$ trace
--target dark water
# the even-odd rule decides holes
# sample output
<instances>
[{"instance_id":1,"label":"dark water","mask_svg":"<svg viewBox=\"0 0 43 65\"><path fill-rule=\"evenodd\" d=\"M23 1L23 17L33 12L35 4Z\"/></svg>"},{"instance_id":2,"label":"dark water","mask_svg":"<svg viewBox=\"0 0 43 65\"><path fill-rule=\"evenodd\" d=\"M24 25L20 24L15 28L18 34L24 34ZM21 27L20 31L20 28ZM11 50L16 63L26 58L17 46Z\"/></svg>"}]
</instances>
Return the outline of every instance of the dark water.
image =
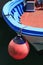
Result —
<instances>
[{"instance_id":1,"label":"dark water","mask_svg":"<svg viewBox=\"0 0 43 65\"><path fill-rule=\"evenodd\" d=\"M2 17L1 19L0 17L0 65L43 65L43 54L40 54L36 51L34 47L30 45L30 54L23 60L19 61L15 60L9 56L8 52L7 48L8 50L8 45L10 41L16 34L5 22Z\"/></svg>"},{"instance_id":2,"label":"dark water","mask_svg":"<svg viewBox=\"0 0 43 65\"><path fill-rule=\"evenodd\" d=\"M0 17L2 17L2 9L6 2L10 1L8 0L0 0Z\"/></svg>"}]
</instances>

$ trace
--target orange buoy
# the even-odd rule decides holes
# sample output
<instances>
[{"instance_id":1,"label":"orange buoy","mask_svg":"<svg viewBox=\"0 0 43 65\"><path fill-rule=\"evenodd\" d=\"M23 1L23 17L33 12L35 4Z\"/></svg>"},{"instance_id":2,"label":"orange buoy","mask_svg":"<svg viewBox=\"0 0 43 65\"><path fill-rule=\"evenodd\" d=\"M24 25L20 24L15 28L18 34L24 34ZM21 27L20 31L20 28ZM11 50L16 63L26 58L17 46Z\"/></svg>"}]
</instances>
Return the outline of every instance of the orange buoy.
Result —
<instances>
[{"instance_id":1,"label":"orange buoy","mask_svg":"<svg viewBox=\"0 0 43 65\"><path fill-rule=\"evenodd\" d=\"M15 38L11 40L8 46L8 52L10 55L11 56L15 59L18 60L24 59L29 53L30 49L28 42L22 37L16 36Z\"/></svg>"}]
</instances>

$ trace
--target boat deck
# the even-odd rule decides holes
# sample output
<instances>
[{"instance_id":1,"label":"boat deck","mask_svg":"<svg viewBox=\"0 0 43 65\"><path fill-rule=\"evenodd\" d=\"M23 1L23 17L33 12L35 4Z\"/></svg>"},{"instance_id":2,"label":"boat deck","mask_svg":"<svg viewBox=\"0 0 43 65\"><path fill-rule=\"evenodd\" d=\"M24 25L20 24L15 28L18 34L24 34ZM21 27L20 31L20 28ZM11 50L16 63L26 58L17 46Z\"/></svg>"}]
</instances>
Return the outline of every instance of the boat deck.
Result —
<instances>
[{"instance_id":1,"label":"boat deck","mask_svg":"<svg viewBox=\"0 0 43 65\"><path fill-rule=\"evenodd\" d=\"M27 25L25 26L30 26L39 28L43 28L43 10L37 10L34 12L26 12L21 16L21 20L20 20L22 24Z\"/></svg>"}]
</instances>

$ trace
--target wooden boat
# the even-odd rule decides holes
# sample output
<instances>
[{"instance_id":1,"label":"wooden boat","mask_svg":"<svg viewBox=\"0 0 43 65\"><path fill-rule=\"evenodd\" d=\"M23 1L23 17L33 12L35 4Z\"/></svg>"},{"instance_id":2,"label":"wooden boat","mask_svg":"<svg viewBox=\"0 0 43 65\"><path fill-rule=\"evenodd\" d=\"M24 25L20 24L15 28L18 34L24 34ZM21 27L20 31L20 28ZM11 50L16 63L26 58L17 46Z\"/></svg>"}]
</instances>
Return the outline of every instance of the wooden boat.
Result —
<instances>
[{"instance_id":1,"label":"wooden boat","mask_svg":"<svg viewBox=\"0 0 43 65\"><path fill-rule=\"evenodd\" d=\"M35 47L38 51L43 50L43 17L42 13L43 15L43 10L40 9L41 7L36 8L35 6L35 12L24 12L24 7L25 9L23 2L23 0L13 0L8 2L4 5L4 6L2 10L2 13L3 17L8 25L15 31L22 34L24 36L25 36L26 39Z\"/></svg>"}]
</instances>

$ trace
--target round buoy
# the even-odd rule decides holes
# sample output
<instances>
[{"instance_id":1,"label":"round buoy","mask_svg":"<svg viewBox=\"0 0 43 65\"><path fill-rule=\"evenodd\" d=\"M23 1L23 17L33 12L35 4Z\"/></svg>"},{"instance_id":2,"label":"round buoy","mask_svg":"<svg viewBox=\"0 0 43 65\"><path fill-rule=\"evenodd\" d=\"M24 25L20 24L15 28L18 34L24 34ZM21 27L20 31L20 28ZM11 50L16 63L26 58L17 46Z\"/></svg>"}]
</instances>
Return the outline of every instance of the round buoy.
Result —
<instances>
[{"instance_id":1,"label":"round buoy","mask_svg":"<svg viewBox=\"0 0 43 65\"><path fill-rule=\"evenodd\" d=\"M29 53L29 49L30 50L28 42L22 37L16 36L15 38L11 40L8 46L8 52L10 55L11 56L15 59L18 60L24 59Z\"/></svg>"}]
</instances>

